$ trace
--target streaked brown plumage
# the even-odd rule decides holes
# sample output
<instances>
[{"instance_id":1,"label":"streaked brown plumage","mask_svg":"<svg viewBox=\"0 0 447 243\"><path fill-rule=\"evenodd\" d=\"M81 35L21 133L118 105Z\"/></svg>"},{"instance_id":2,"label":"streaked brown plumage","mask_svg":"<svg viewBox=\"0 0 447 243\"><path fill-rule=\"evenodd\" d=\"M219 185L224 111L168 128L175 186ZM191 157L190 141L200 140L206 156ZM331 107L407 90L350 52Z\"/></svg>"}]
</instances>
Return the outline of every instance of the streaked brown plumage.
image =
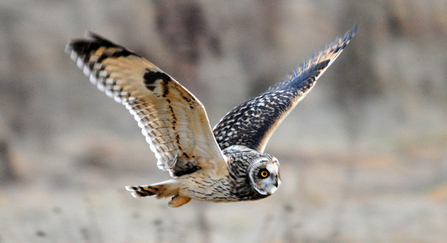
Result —
<instances>
[{"instance_id":1,"label":"streaked brown plumage","mask_svg":"<svg viewBox=\"0 0 447 243\"><path fill-rule=\"evenodd\" d=\"M269 138L277 126L295 106L313 87L317 80L339 55L354 35L357 27L337 39L265 92L247 101L230 111L212 130L204 108L198 99L170 76L142 57L97 35L90 33L91 40L73 40L66 46L66 51L89 78L92 83L118 102L124 104L137 121L151 149L156 155L158 168L168 171L173 179L148 186L136 186L126 187L136 198L155 195L157 198L172 197L169 206L177 207L187 203L192 199L214 202L226 202L261 199L273 194L281 183L279 175L279 163L276 158L263 152Z\"/></svg>"}]
</instances>

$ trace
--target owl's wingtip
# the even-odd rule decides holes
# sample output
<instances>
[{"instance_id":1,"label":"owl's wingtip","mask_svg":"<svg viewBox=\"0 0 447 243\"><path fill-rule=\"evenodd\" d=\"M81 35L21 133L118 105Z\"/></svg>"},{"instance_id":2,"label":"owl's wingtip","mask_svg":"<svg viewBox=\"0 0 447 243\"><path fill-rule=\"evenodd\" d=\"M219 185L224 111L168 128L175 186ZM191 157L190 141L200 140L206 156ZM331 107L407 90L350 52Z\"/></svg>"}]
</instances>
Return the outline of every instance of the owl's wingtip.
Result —
<instances>
[{"instance_id":1,"label":"owl's wingtip","mask_svg":"<svg viewBox=\"0 0 447 243\"><path fill-rule=\"evenodd\" d=\"M358 28L358 24L355 24L354 27L346 32L343 38L345 40L351 40L354 36L356 33Z\"/></svg>"},{"instance_id":2,"label":"owl's wingtip","mask_svg":"<svg viewBox=\"0 0 447 243\"><path fill-rule=\"evenodd\" d=\"M358 28L358 24L355 24L355 25L352 30L351 30L354 35L355 33L356 32Z\"/></svg>"},{"instance_id":3,"label":"owl's wingtip","mask_svg":"<svg viewBox=\"0 0 447 243\"><path fill-rule=\"evenodd\" d=\"M350 37L350 39L352 39L356 33L358 28L358 24L354 24L356 25L348 32Z\"/></svg>"}]
</instances>

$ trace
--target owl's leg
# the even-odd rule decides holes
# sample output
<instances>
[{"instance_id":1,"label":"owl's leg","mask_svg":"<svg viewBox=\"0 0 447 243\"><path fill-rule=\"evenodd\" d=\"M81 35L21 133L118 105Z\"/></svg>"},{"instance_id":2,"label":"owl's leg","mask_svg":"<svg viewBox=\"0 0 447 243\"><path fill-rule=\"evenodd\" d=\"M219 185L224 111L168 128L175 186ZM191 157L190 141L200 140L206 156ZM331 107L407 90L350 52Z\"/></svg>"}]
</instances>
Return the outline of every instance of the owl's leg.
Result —
<instances>
[{"instance_id":1,"label":"owl's leg","mask_svg":"<svg viewBox=\"0 0 447 243\"><path fill-rule=\"evenodd\" d=\"M126 190L130 191L132 195L133 196L137 198L139 197L156 196L156 198L161 198L174 196L178 195L179 190L178 183L177 181L173 180L169 180L159 183L150 185L132 186L126 186Z\"/></svg>"},{"instance_id":2,"label":"owl's leg","mask_svg":"<svg viewBox=\"0 0 447 243\"><path fill-rule=\"evenodd\" d=\"M175 208L175 207L179 207L191 201L191 199L190 197L186 197L177 195L173 197L172 197L171 201L168 204L168 206Z\"/></svg>"}]
</instances>

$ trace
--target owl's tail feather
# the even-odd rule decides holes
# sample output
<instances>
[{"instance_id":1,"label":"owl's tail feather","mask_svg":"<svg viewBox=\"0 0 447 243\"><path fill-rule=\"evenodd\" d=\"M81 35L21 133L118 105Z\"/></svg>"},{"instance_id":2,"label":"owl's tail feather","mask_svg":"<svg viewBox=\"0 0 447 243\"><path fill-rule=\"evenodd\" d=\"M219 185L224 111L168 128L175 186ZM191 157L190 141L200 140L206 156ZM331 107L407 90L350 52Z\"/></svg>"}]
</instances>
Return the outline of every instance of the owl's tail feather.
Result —
<instances>
[{"instance_id":1,"label":"owl's tail feather","mask_svg":"<svg viewBox=\"0 0 447 243\"><path fill-rule=\"evenodd\" d=\"M174 180L169 180L167 181L166 181L150 185L130 186L126 186L126 190L130 191L132 195L133 196L137 198L142 197L152 196L156 195L156 198L161 198L173 196L177 195L179 190L178 185L178 183Z\"/></svg>"},{"instance_id":2,"label":"owl's tail feather","mask_svg":"<svg viewBox=\"0 0 447 243\"><path fill-rule=\"evenodd\" d=\"M126 190L130 191L132 195L136 198L151 196L156 196L156 198L163 198L172 196L172 198L168 205L171 207L178 207L183 205L189 202L192 198L181 196L179 195L179 191L178 182L174 180L169 180L159 183L150 185L132 186L126 186Z\"/></svg>"}]
</instances>

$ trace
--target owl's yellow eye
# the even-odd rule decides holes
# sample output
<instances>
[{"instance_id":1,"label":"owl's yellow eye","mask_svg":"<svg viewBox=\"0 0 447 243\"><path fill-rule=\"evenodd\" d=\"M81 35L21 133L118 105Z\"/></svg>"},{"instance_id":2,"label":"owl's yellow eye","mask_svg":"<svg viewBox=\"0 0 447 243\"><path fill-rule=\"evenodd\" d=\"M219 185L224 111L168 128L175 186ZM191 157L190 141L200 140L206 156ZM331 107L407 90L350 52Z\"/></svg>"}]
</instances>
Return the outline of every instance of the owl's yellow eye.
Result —
<instances>
[{"instance_id":1,"label":"owl's yellow eye","mask_svg":"<svg viewBox=\"0 0 447 243\"><path fill-rule=\"evenodd\" d=\"M265 169L261 170L259 174L261 178L267 178L269 175L269 171Z\"/></svg>"}]
</instances>

